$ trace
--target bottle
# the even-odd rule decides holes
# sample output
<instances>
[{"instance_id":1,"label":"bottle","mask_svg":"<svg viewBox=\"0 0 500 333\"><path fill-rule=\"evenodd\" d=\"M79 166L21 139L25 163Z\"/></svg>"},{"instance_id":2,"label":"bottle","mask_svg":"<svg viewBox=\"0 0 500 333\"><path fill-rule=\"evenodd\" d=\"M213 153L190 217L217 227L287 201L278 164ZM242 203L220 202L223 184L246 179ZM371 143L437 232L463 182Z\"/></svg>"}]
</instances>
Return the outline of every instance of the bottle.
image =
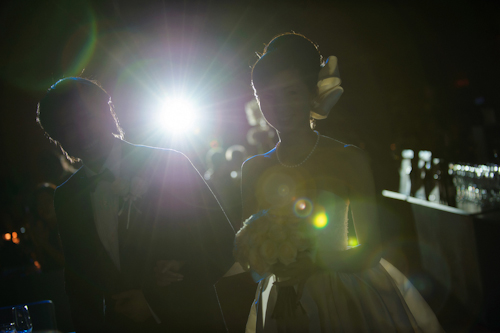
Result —
<instances>
[{"instance_id":1,"label":"bottle","mask_svg":"<svg viewBox=\"0 0 500 333\"><path fill-rule=\"evenodd\" d=\"M410 176L412 171L412 160L414 157L414 151L410 149L406 149L402 151L402 159L400 168L399 172L400 176L399 193L406 195L410 195L411 189L411 180Z\"/></svg>"}]
</instances>

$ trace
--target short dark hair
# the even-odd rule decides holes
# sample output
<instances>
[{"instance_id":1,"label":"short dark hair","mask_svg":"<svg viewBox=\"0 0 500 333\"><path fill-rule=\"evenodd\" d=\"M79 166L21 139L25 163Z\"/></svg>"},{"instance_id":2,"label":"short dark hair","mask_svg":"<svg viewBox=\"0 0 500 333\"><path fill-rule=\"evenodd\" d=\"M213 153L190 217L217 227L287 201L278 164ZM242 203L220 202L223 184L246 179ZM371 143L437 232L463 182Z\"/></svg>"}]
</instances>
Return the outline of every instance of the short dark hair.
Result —
<instances>
[{"instance_id":1,"label":"short dark hair","mask_svg":"<svg viewBox=\"0 0 500 333\"><path fill-rule=\"evenodd\" d=\"M61 112L64 106L70 106L85 100L91 97L97 100L99 104L108 105L110 114L116 127L116 133L112 133L116 138L124 139L124 133L121 127L109 94L105 91L97 81L79 77L68 77L60 80L50 87L44 97L37 105L36 121L45 133L45 136L51 141L58 145L65 156L72 162L78 161L78 159L70 156L64 149L58 141L59 134L58 112Z\"/></svg>"},{"instance_id":2,"label":"short dark hair","mask_svg":"<svg viewBox=\"0 0 500 333\"><path fill-rule=\"evenodd\" d=\"M323 58L320 53L318 46L304 35L293 32L276 35L265 47L263 53L252 68L251 81L257 98L257 90L265 87L274 75L284 70L291 69L295 69L311 93L316 93L318 74L323 64Z\"/></svg>"}]
</instances>

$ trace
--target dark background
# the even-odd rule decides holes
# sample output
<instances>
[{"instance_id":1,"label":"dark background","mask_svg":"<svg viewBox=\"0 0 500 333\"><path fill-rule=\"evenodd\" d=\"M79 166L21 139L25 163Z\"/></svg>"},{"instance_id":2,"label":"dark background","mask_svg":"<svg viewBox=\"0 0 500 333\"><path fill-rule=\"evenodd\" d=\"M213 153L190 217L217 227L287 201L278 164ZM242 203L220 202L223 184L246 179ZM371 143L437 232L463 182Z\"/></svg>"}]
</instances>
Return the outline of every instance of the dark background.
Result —
<instances>
[{"instance_id":1,"label":"dark background","mask_svg":"<svg viewBox=\"0 0 500 333\"><path fill-rule=\"evenodd\" d=\"M50 181L58 185L62 179L58 173L59 163L52 154L58 150L46 139L35 121L36 105L50 86L62 77L81 76L98 80L111 95L128 141L164 147L173 147L185 152L203 173L206 151L215 146L225 149L234 144L246 145L249 154L255 154L257 150L246 143L249 127L243 106L254 97L250 82L250 68L266 43L277 34L291 30L304 34L318 44L324 56L334 55L338 57L344 95L326 120L318 122L317 129L323 134L361 147L370 154L378 189L398 190L400 157L402 149L428 150L446 162L499 163L500 133L498 124L500 104L500 2L476 0L440 1L201 1L100 1L96 0L50 1L3 1L0 19L0 155L0 235L29 225L33 191L38 183ZM12 268L24 262L26 267L33 267L33 257L10 241L0 240L0 266L6 287L14 295L22 290L34 300L53 299L56 304L64 304L64 294L58 278L48 274L36 275L23 268L18 272ZM197 105L199 131L193 134L175 137L158 127L155 115L166 96L186 95ZM44 283L13 283L20 275L25 279L45 279L60 295L37 294L25 286ZM247 304L242 312L232 305L245 324ZM20 302L19 298L0 299L5 305ZM71 329L71 324L59 321L59 327ZM249 301L255 286L249 281ZM227 285L226 292L232 294L235 286ZM28 236L24 236L20 245L29 243ZM69 313L58 313L58 318L67 318ZM57 311L68 311L64 307L56 306Z\"/></svg>"},{"instance_id":2,"label":"dark background","mask_svg":"<svg viewBox=\"0 0 500 333\"><path fill-rule=\"evenodd\" d=\"M403 148L431 150L435 156L451 161L492 162L498 145L493 116L498 113L500 80L500 3L496 1L423 1L419 2L373 1L240 1L176 1L10 1L3 5L1 23L0 93L2 160L0 171L3 179L26 186L39 182L37 164L40 152L51 147L35 123L36 104L50 85L64 76L79 75L98 80L112 96L128 141L182 149L202 168L205 151L215 139L223 149L234 143L245 144L248 126L243 105L252 98L249 67L257 59L255 52L262 51L264 43L278 33L292 30L306 35L318 44L324 56L335 54L338 58L345 93L329 118L317 125L321 133L362 147L371 153L377 178L384 188L397 189L397 157ZM171 92L188 94L199 105L204 124L200 134L173 140L166 134L155 129L151 111L158 100ZM474 134L473 126L482 126L483 137Z\"/></svg>"}]
</instances>

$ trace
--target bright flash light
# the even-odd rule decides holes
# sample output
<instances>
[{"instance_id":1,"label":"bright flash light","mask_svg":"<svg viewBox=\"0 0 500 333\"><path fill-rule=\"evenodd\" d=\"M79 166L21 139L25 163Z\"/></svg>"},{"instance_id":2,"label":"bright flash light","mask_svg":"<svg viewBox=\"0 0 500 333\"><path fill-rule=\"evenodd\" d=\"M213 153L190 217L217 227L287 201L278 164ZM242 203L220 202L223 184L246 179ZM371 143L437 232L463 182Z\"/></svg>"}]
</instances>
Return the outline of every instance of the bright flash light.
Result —
<instances>
[{"instance_id":1,"label":"bright flash light","mask_svg":"<svg viewBox=\"0 0 500 333\"><path fill-rule=\"evenodd\" d=\"M176 97L174 98L167 98L161 107L157 120L159 125L164 129L172 133L177 134L184 133L195 130L195 105L187 99L180 97Z\"/></svg>"}]
</instances>

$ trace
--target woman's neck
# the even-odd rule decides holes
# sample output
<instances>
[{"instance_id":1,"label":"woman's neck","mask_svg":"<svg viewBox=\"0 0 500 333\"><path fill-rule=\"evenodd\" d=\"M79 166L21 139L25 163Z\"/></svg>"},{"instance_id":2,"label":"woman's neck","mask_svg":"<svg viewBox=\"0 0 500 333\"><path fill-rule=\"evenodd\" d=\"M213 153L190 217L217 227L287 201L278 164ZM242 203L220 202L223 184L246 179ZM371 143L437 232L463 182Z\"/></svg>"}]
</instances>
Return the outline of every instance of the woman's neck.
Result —
<instances>
[{"instance_id":1,"label":"woman's neck","mask_svg":"<svg viewBox=\"0 0 500 333\"><path fill-rule=\"evenodd\" d=\"M309 129L310 130L305 130L289 132L279 132L278 134L280 141L278 148L279 159L285 163L289 163L291 164L300 162L304 158L309 155L311 151L315 146L318 139L319 134Z\"/></svg>"},{"instance_id":2,"label":"woman's neck","mask_svg":"<svg viewBox=\"0 0 500 333\"><path fill-rule=\"evenodd\" d=\"M86 162L84 159L83 163L84 165L95 173L99 173L106 160L106 158L105 157L94 160L91 160Z\"/></svg>"}]
</instances>

